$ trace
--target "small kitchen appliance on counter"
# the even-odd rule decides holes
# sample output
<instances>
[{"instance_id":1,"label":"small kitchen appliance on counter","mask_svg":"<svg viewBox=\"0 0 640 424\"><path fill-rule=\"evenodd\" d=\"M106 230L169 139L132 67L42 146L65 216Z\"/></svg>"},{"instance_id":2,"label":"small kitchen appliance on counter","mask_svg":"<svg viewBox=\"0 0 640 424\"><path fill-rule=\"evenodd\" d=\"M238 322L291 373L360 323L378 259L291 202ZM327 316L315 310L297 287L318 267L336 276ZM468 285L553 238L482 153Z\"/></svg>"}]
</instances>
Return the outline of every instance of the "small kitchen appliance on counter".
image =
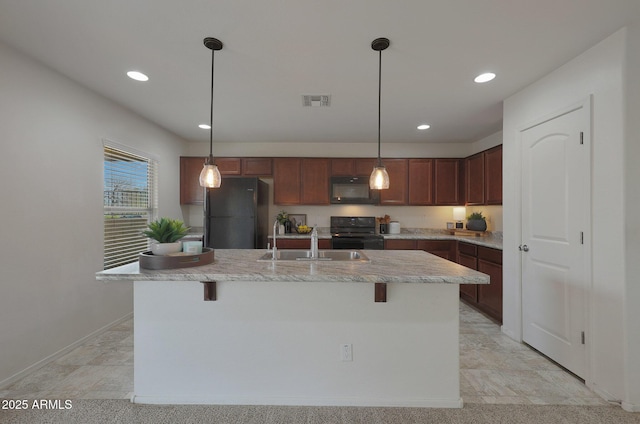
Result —
<instances>
[{"instance_id":1,"label":"small kitchen appliance on counter","mask_svg":"<svg viewBox=\"0 0 640 424\"><path fill-rule=\"evenodd\" d=\"M397 221L391 221L388 226L388 233L391 234L400 234L401 230L400 223Z\"/></svg>"},{"instance_id":2,"label":"small kitchen appliance on counter","mask_svg":"<svg viewBox=\"0 0 640 424\"><path fill-rule=\"evenodd\" d=\"M333 249L359 249L384 250L384 240L383 236L376 234L376 217L357 217L331 216L330 221L331 225L330 230L332 235L331 244Z\"/></svg>"}]
</instances>

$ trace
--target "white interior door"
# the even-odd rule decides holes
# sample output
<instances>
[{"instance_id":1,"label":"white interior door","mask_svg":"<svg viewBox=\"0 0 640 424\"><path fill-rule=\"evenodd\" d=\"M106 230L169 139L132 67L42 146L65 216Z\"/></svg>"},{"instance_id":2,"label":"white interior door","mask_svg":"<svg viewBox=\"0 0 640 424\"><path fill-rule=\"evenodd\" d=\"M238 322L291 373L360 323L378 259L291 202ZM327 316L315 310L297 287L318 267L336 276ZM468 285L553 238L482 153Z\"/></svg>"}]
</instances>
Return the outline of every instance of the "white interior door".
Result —
<instances>
[{"instance_id":1,"label":"white interior door","mask_svg":"<svg viewBox=\"0 0 640 424\"><path fill-rule=\"evenodd\" d=\"M590 149L589 145L590 111L589 102L585 103L527 129L521 132L522 150L522 290L523 340L527 343L574 373L584 378L586 363L585 335L586 329L586 292L590 276L587 266L589 224L590 220Z\"/></svg>"}]
</instances>

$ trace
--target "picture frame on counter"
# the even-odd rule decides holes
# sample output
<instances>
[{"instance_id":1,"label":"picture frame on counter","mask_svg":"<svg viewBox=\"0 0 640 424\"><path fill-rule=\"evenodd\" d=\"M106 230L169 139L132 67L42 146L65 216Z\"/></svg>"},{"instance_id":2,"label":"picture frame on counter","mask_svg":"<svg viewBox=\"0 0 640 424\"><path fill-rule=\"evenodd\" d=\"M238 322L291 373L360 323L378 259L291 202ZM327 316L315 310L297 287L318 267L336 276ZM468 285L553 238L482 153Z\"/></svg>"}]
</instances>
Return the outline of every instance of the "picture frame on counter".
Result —
<instances>
[{"instance_id":1,"label":"picture frame on counter","mask_svg":"<svg viewBox=\"0 0 640 424\"><path fill-rule=\"evenodd\" d=\"M306 225L307 219L307 215L305 214L289 214L289 219L292 224L292 228L297 228L297 226L302 225Z\"/></svg>"}]
</instances>

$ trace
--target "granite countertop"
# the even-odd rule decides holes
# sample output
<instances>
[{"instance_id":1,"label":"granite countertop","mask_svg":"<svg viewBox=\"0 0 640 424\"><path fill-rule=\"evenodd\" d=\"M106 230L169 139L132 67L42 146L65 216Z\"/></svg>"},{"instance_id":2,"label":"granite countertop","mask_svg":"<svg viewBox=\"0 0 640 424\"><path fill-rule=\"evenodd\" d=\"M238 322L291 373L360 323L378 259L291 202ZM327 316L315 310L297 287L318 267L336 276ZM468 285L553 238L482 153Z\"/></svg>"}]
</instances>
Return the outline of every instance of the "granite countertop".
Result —
<instances>
[{"instance_id":1,"label":"granite countertop","mask_svg":"<svg viewBox=\"0 0 640 424\"><path fill-rule=\"evenodd\" d=\"M300 262L260 262L256 260L268 251L263 249L216 249L214 263L197 267L162 270L154 270L140 269L137 262L96 273L97 280L105 281L142 280L155 281L215 281L219 282L248 281L268 282L274 281L326 282L402 283L488 284L490 279L487 275L462 266L423 251L391 250L384 251L368 250L363 252L371 259L370 263L308 261Z\"/></svg>"},{"instance_id":2,"label":"granite countertop","mask_svg":"<svg viewBox=\"0 0 640 424\"><path fill-rule=\"evenodd\" d=\"M452 240L463 241L468 243L496 249L502 250L503 239L501 232L487 232L485 236L462 236L450 234L449 230L417 228L403 228L400 234L384 234L382 235L385 240L397 239L402 240ZM301 239L310 238L310 234L286 233L288 234L278 235L277 239ZM319 239L331 239L331 234L328 228L319 227L318 234ZM268 238L272 238L271 234Z\"/></svg>"}]
</instances>

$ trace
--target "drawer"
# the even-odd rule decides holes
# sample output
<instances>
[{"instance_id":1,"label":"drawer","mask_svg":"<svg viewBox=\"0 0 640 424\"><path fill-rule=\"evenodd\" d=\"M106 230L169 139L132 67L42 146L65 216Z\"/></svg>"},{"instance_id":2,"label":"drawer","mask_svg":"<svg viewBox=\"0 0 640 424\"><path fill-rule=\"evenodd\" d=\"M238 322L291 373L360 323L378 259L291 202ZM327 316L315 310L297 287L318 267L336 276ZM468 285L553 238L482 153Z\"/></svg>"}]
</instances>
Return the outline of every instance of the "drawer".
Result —
<instances>
[{"instance_id":1,"label":"drawer","mask_svg":"<svg viewBox=\"0 0 640 424\"><path fill-rule=\"evenodd\" d=\"M478 259L483 260L497 264L502 264L502 250L495 249L479 246L478 249Z\"/></svg>"},{"instance_id":2,"label":"drawer","mask_svg":"<svg viewBox=\"0 0 640 424\"><path fill-rule=\"evenodd\" d=\"M458 263L461 265L465 266L474 270L477 270L477 260L475 256L468 256L463 254L459 254L458 259Z\"/></svg>"},{"instance_id":3,"label":"drawer","mask_svg":"<svg viewBox=\"0 0 640 424\"><path fill-rule=\"evenodd\" d=\"M464 254L469 256L473 256L473 257L477 256L477 246L475 245L470 244L461 242L459 242L458 247L458 251L460 254Z\"/></svg>"}]
</instances>

